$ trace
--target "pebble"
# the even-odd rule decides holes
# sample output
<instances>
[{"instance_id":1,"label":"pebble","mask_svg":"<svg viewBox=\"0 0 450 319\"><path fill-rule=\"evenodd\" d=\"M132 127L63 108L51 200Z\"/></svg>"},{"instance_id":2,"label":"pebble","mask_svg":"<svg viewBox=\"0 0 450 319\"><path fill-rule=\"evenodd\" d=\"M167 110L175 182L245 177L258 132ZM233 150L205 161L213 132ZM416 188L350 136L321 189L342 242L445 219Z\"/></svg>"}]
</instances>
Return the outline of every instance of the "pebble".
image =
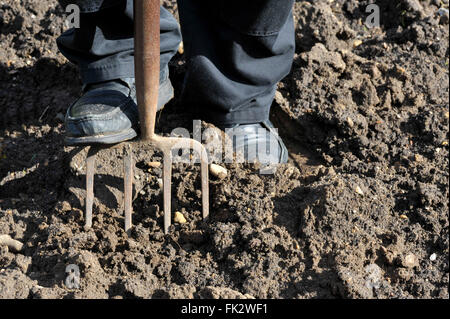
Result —
<instances>
[{"instance_id":1,"label":"pebble","mask_svg":"<svg viewBox=\"0 0 450 319\"><path fill-rule=\"evenodd\" d=\"M354 127L354 123L352 119L349 117L347 118L347 122L350 128L353 128Z\"/></svg>"},{"instance_id":2,"label":"pebble","mask_svg":"<svg viewBox=\"0 0 450 319\"><path fill-rule=\"evenodd\" d=\"M403 265L408 268L412 268L417 265L417 260L415 255L411 253L411 254L406 255L403 261Z\"/></svg>"},{"instance_id":3,"label":"pebble","mask_svg":"<svg viewBox=\"0 0 450 319\"><path fill-rule=\"evenodd\" d=\"M429 257L430 261L434 261L438 258L437 257L436 253L434 253Z\"/></svg>"},{"instance_id":4,"label":"pebble","mask_svg":"<svg viewBox=\"0 0 450 319\"><path fill-rule=\"evenodd\" d=\"M3 246L7 246L10 251L19 252L21 251L24 245L19 241L16 240L12 238L8 235L1 235L0 233L0 245Z\"/></svg>"},{"instance_id":5,"label":"pebble","mask_svg":"<svg viewBox=\"0 0 450 319\"><path fill-rule=\"evenodd\" d=\"M353 43L353 47L355 48L359 46L363 43L363 41L358 39L359 40L355 40Z\"/></svg>"},{"instance_id":6,"label":"pebble","mask_svg":"<svg viewBox=\"0 0 450 319\"><path fill-rule=\"evenodd\" d=\"M423 162L424 158L423 156L419 154L415 154L415 161L418 162Z\"/></svg>"},{"instance_id":7,"label":"pebble","mask_svg":"<svg viewBox=\"0 0 450 319\"><path fill-rule=\"evenodd\" d=\"M181 55L185 54L184 53L184 44L185 43L181 42L178 49L178 53Z\"/></svg>"},{"instance_id":8,"label":"pebble","mask_svg":"<svg viewBox=\"0 0 450 319\"><path fill-rule=\"evenodd\" d=\"M174 221L175 222L181 224L185 224L187 221L184 215L180 212L175 212Z\"/></svg>"},{"instance_id":9,"label":"pebble","mask_svg":"<svg viewBox=\"0 0 450 319\"><path fill-rule=\"evenodd\" d=\"M220 179L222 179L226 178L228 173L226 168L223 167L216 164L211 164L210 167L210 173L214 176Z\"/></svg>"},{"instance_id":10,"label":"pebble","mask_svg":"<svg viewBox=\"0 0 450 319\"><path fill-rule=\"evenodd\" d=\"M359 186L356 186L355 191L356 193L362 196L364 196L364 192L362 190Z\"/></svg>"},{"instance_id":11,"label":"pebble","mask_svg":"<svg viewBox=\"0 0 450 319\"><path fill-rule=\"evenodd\" d=\"M162 190L163 187L163 179L159 178L157 181L158 185Z\"/></svg>"},{"instance_id":12,"label":"pebble","mask_svg":"<svg viewBox=\"0 0 450 319\"><path fill-rule=\"evenodd\" d=\"M159 162L151 162L147 163L148 166L152 168L157 168L161 167L161 163Z\"/></svg>"},{"instance_id":13,"label":"pebble","mask_svg":"<svg viewBox=\"0 0 450 319\"><path fill-rule=\"evenodd\" d=\"M397 66L396 68L396 72L401 75L405 74L406 72L406 71L403 67Z\"/></svg>"}]
</instances>

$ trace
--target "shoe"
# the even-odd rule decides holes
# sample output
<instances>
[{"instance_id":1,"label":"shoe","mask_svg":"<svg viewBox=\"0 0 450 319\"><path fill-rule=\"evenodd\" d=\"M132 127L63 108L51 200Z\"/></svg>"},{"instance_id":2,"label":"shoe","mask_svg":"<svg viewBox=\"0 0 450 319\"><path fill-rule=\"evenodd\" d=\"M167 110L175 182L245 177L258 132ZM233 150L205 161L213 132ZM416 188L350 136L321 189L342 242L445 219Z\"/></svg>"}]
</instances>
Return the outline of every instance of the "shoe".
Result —
<instances>
[{"instance_id":1,"label":"shoe","mask_svg":"<svg viewBox=\"0 0 450 319\"><path fill-rule=\"evenodd\" d=\"M66 136L65 141L67 145L72 145L115 144L135 138L138 134L139 130L139 116L136 98L136 91L134 78L125 78L87 85L84 89L84 95L69 107L65 118L66 132ZM158 111L162 109L174 96L174 91L168 76L160 85L159 90L158 107Z\"/></svg>"},{"instance_id":2,"label":"shoe","mask_svg":"<svg viewBox=\"0 0 450 319\"><path fill-rule=\"evenodd\" d=\"M288 159L288 151L284 143L278 133L276 129L271 122L268 120L263 122L250 124L237 124L232 126L220 127L230 138L233 143L233 151L237 154L241 153L244 156L243 161L251 163L257 161L263 164L280 164L287 163Z\"/></svg>"}]
</instances>

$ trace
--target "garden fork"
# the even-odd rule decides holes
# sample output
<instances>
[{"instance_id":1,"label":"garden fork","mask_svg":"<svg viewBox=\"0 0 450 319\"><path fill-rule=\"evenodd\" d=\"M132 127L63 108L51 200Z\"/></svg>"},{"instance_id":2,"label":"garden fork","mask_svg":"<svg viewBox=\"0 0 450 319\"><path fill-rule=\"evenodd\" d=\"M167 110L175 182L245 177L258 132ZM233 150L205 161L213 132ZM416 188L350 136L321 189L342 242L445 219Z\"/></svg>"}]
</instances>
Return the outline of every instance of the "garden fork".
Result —
<instances>
[{"instance_id":1,"label":"garden fork","mask_svg":"<svg viewBox=\"0 0 450 319\"><path fill-rule=\"evenodd\" d=\"M164 231L167 235L171 222L171 199L172 149L189 149L195 151L199 156L201 163L201 174L203 218L207 219L209 215L209 184L207 151L201 143L195 140L186 138L164 137L155 134L159 82L160 62L160 0L134 0L135 38L135 72L136 92L141 131L141 140L136 142L151 145L162 151L164 157L163 170ZM132 226L132 212L133 170L132 141L124 144L124 199L125 221L125 231L129 231ZM86 161L86 188L87 192L86 201L86 229L90 228L92 224L92 211L94 196L93 187L95 164L95 158L98 148L91 148Z\"/></svg>"}]
</instances>

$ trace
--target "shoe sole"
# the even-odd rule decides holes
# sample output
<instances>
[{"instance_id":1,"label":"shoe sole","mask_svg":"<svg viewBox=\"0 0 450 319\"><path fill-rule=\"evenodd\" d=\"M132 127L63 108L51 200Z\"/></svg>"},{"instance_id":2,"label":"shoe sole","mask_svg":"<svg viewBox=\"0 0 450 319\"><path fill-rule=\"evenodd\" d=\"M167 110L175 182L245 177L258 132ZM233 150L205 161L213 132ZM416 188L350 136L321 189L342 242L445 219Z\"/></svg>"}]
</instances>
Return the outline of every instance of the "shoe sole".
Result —
<instances>
[{"instance_id":1,"label":"shoe sole","mask_svg":"<svg viewBox=\"0 0 450 319\"><path fill-rule=\"evenodd\" d=\"M136 130L132 128L128 129L128 130L112 134L104 135L104 134L82 137L65 137L65 144L69 146L85 146L98 144L102 144L106 145L115 144L134 139L137 135Z\"/></svg>"},{"instance_id":2,"label":"shoe sole","mask_svg":"<svg viewBox=\"0 0 450 319\"><path fill-rule=\"evenodd\" d=\"M101 145L107 145L116 144L130 140L131 140L137 137L139 130L133 129L135 128L131 128L124 131L115 133L107 134L101 134L89 136L81 137L75 137L65 136L65 144L68 146L78 146ZM173 99L174 95L174 90L170 80L168 80L161 84L160 91L161 96L167 94L168 98L162 102L160 107L158 107L158 112L161 111L168 102Z\"/></svg>"}]
</instances>

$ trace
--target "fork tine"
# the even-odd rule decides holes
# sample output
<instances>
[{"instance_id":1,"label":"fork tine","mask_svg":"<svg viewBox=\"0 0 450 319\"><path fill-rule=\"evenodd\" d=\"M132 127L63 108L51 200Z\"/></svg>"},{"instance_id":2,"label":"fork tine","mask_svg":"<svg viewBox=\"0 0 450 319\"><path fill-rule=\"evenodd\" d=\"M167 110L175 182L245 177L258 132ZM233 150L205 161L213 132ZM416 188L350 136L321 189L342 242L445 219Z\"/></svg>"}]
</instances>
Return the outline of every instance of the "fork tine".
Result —
<instances>
[{"instance_id":1,"label":"fork tine","mask_svg":"<svg viewBox=\"0 0 450 319\"><path fill-rule=\"evenodd\" d=\"M125 221L125 231L127 232L131 229L132 225L132 217L133 209L132 204L133 182L134 177L133 176L133 159L132 148L130 144L124 146L124 199Z\"/></svg>"},{"instance_id":2,"label":"fork tine","mask_svg":"<svg viewBox=\"0 0 450 319\"><path fill-rule=\"evenodd\" d=\"M201 167L201 177L202 197L202 201L203 219L206 220L209 216L209 168L208 155L205 147L199 142L194 140L190 140L189 143L191 145L190 148L194 150L198 155L200 159Z\"/></svg>"},{"instance_id":3,"label":"fork tine","mask_svg":"<svg viewBox=\"0 0 450 319\"><path fill-rule=\"evenodd\" d=\"M164 152L164 158L163 181L163 186L164 208L164 230L165 234L168 234L171 223L171 187L172 165L172 156L171 151Z\"/></svg>"},{"instance_id":4,"label":"fork tine","mask_svg":"<svg viewBox=\"0 0 450 319\"><path fill-rule=\"evenodd\" d=\"M85 228L89 230L92 226L92 216L94 197L94 182L95 164L96 156L98 149L95 147L90 147L86 160L86 205Z\"/></svg>"},{"instance_id":5,"label":"fork tine","mask_svg":"<svg viewBox=\"0 0 450 319\"><path fill-rule=\"evenodd\" d=\"M208 158L206 150L202 145L201 150L201 173L202 195L202 202L203 218L204 220L208 219L209 215L209 171Z\"/></svg>"}]
</instances>

